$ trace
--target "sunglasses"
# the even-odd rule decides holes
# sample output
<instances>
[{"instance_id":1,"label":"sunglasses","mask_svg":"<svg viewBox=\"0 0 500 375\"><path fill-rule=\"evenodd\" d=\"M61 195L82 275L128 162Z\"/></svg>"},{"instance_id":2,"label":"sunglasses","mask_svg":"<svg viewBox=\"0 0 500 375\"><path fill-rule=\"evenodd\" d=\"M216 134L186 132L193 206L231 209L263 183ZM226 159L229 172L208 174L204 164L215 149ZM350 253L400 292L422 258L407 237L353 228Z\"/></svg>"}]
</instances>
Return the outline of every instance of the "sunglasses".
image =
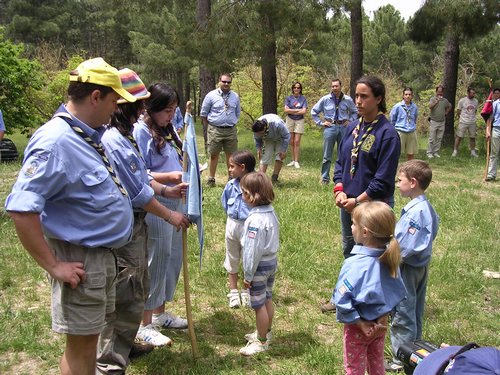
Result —
<instances>
[{"instance_id":1,"label":"sunglasses","mask_svg":"<svg viewBox=\"0 0 500 375\"><path fill-rule=\"evenodd\" d=\"M293 87L293 89L301 89L301 87Z\"/></svg>"},{"instance_id":2,"label":"sunglasses","mask_svg":"<svg viewBox=\"0 0 500 375\"><path fill-rule=\"evenodd\" d=\"M233 81L229 81L221 80L222 83L227 84L231 84L232 82Z\"/></svg>"}]
</instances>

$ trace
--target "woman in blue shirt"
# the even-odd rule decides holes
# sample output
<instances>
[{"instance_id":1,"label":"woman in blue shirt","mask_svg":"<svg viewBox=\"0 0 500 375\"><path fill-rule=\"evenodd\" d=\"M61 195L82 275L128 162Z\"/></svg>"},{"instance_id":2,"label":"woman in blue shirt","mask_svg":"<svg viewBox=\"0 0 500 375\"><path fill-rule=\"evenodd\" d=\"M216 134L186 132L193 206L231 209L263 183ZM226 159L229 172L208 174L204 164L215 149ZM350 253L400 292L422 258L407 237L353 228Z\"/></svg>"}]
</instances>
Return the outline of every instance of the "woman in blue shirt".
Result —
<instances>
[{"instance_id":1,"label":"woman in blue shirt","mask_svg":"<svg viewBox=\"0 0 500 375\"><path fill-rule=\"evenodd\" d=\"M164 83L156 83L148 88L152 95L145 102L145 116L135 124L133 134L146 165L152 176L156 181L172 186L181 182L182 178L182 144L172 123L179 100L177 92L170 86ZM148 214L145 219L148 226L148 261L150 277L150 290L145 305L143 321L137 335L138 339L147 339L149 332L145 328L158 327L183 329L187 327L187 321L165 311L165 302L173 300L182 264L182 233L169 223L154 215ZM169 209L181 212L181 200L177 198L167 198L156 194L156 199Z\"/></svg>"},{"instance_id":2,"label":"woman in blue shirt","mask_svg":"<svg viewBox=\"0 0 500 375\"><path fill-rule=\"evenodd\" d=\"M154 194L159 194L163 191L164 196L180 198L187 184L180 184L173 187L164 188L162 184L150 179L146 169L146 165L132 136L133 125L144 110L144 100L151 96L137 74L129 69L121 69L119 73L122 84L127 91L136 97L137 101L130 103L118 99L118 108L113 114L111 121L101 139L106 149L115 162L117 175L130 197L134 211L134 223L132 240L124 246L116 249L118 272L116 286L115 314L106 320L106 325L99 338L97 362L98 369L103 373L126 370L130 353L136 349L142 353L147 346L134 346L134 340L143 316L144 302L149 292L149 282L147 250L147 228L144 221L147 211L179 228L188 226L189 222L182 213L170 210L155 199ZM168 344L170 339L153 329L148 336L150 347Z\"/></svg>"}]
</instances>

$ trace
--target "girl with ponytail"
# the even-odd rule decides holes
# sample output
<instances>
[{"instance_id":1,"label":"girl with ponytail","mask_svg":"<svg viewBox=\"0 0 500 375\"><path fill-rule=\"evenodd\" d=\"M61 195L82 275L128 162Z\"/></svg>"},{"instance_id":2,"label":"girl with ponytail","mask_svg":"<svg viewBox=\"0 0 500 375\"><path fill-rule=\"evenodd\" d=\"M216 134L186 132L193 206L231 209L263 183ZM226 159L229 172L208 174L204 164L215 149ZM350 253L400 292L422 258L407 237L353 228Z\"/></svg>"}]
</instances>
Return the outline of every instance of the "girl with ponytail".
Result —
<instances>
[{"instance_id":1,"label":"girl with ponytail","mask_svg":"<svg viewBox=\"0 0 500 375\"><path fill-rule=\"evenodd\" d=\"M394 236L394 232L396 221L395 216L388 204L378 201L373 201L357 205L352 213L353 222L351 227L354 239L356 243L349 258L344 261L334 292L337 320L344 324L344 367L347 374L364 374L366 370L370 374L384 374L384 344L387 327L387 316L405 296L406 291L399 272L399 264L401 260L399 245Z\"/></svg>"}]
</instances>

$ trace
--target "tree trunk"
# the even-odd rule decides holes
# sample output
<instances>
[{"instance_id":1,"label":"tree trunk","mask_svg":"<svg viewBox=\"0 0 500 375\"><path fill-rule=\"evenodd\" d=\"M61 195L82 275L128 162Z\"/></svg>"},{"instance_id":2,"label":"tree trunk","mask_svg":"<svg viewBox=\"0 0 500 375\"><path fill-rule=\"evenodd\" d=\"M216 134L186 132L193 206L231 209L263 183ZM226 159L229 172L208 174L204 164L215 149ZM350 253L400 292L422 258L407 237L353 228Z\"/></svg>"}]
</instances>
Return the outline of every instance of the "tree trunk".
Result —
<instances>
[{"instance_id":1,"label":"tree trunk","mask_svg":"<svg viewBox=\"0 0 500 375\"><path fill-rule=\"evenodd\" d=\"M452 147L454 142L454 117L455 101L457 86L458 69L459 61L459 55L460 51L459 46L459 39L455 32L454 33L451 29L446 36L446 42L444 62L444 74L443 83L445 88L444 93L445 98L451 103L452 109L446 117L445 130L443 138L443 145L446 146Z\"/></svg>"},{"instance_id":2,"label":"tree trunk","mask_svg":"<svg viewBox=\"0 0 500 375\"><path fill-rule=\"evenodd\" d=\"M183 113L185 112L185 104L184 83L184 75L181 71L177 71L176 74L176 89L178 93L179 97L179 101L178 105Z\"/></svg>"},{"instance_id":3,"label":"tree trunk","mask_svg":"<svg viewBox=\"0 0 500 375\"><path fill-rule=\"evenodd\" d=\"M351 40L352 44L351 65L350 94L354 99L355 91L355 83L363 75L363 46L362 23L362 13L361 0L351 0L350 5Z\"/></svg>"},{"instance_id":4,"label":"tree trunk","mask_svg":"<svg viewBox=\"0 0 500 375\"><path fill-rule=\"evenodd\" d=\"M263 21L263 27L265 38L263 42L261 57L262 85L262 108L263 114L272 113L277 114L277 85L276 62L276 40L273 22L270 13L266 12L261 14Z\"/></svg>"},{"instance_id":5,"label":"tree trunk","mask_svg":"<svg viewBox=\"0 0 500 375\"><path fill-rule=\"evenodd\" d=\"M199 66L200 95L202 101L206 94L215 88L215 78L213 74L209 71L205 65L201 62ZM197 0L197 23L201 33L208 28L208 21L211 15L211 0Z\"/></svg>"},{"instance_id":6,"label":"tree trunk","mask_svg":"<svg viewBox=\"0 0 500 375\"><path fill-rule=\"evenodd\" d=\"M215 77L200 60L199 69L200 94L199 98L201 99L198 102L200 107L203 100L207 93L215 88ZM197 0L197 23L200 32L207 30L208 26L208 21L211 15L211 0ZM207 127L204 123L203 128L204 146L206 152L207 149ZM198 114L200 109L195 106L193 109L193 113Z\"/></svg>"}]
</instances>

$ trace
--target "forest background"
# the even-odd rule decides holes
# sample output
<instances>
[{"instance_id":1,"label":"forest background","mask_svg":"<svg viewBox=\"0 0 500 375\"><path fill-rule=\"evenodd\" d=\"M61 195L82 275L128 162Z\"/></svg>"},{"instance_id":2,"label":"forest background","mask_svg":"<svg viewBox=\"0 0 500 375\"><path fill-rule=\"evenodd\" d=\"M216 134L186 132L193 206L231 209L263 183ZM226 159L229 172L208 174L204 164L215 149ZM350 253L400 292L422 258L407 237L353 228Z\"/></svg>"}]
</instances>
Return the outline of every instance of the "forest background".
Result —
<instances>
[{"instance_id":1,"label":"forest background","mask_svg":"<svg viewBox=\"0 0 500 375\"><path fill-rule=\"evenodd\" d=\"M336 76L342 80L345 93L352 95L354 81L365 73L378 74L387 84L389 107L400 100L403 86L413 87L420 110L419 130L426 132L427 103L437 84L445 83L445 96L453 103L465 94L467 86L474 85L481 103L489 93L488 80L493 78L493 86L499 86L500 8L495 0L427 0L407 22L392 5L383 6L370 18L364 14L362 0L262 0L258 1L210 0L185 1L173 0L118 1L86 0L0 0L0 104L8 131L19 129L28 134L46 121L65 98L67 72L87 58L100 56L117 68L128 67L137 71L147 85L161 80L172 83L180 93L182 111L188 99L195 101L196 114L205 93L214 88L221 71L235 74L233 89L240 94L244 113L240 122L246 126L263 113L282 113L284 98L289 95L292 82L301 81L310 107L329 90L330 80ZM450 144L453 137L454 115L447 117L445 144Z\"/></svg>"},{"instance_id":2,"label":"forest background","mask_svg":"<svg viewBox=\"0 0 500 375\"><path fill-rule=\"evenodd\" d=\"M489 92L488 79L493 79L493 87L500 87L499 64L500 28L498 24L498 0L428 0L408 22L391 6L381 7L371 19L364 14L362 1L266 0L172 1L86 0L0 0L0 104L9 133L22 155L29 134L48 119L65 97L68 72L86 58L101 56L117 68L128 67L137 71L147 85L160 80L172 83L181 95L181 108L189 98L199 105L207 90L215 88L218 74L228 71L235 74L233 89L241 95L243 112L239 125L240 148L253 149L253 138L249 127L253 119L268 111L282 115L283 102L295 80L301 81L310 107L329 90L332 77L340 77L348 94L357 74L368 73L379 75L386 82L389 108L401 99L402 88L413 86L419 108L419 158L425 158L428 102L437 84L451 82L446 95L451 102L465 95L468 84L475 87L481 103ZM131 364L129 374L342 374L342 327L332 315L321 315L319 305L328 299L342 263L338 211L331 197L331 188L318 184L322 137L320 131L311 125L302 140L301 170L284 168L274 205L280 219L280 267L274 298L277 308L274 329L276 341L269 353L250 359L242 358L237 351L244 344L243 335L254 328L254 317L250 310L230 311L226 305L226 275L221 265L224 257L223 231L225 216L219 202L225 175L220 165L217 187L204 190L205 247L203 269L199 269L195 230L189 230L189 259L194 317L201 357L193 362L189 339L185 332L165 332L176 341L172 349L161 349ZM483 345L500 346L500 286L497 280L483 278L483 270L500 271L498 252L500 213L500 184L482 182L484 155L484 122L478 117L480 159L471 158L466 152L452 159L450 146L454 122L453 114L447 121L448 139L441 158L432 160L434 178L427 195L442 219L430 269L424 338L435 343L464 344L473 340ZM45 274L20 244L9 216L0 208L0 374L56 374L65 338L50 331L50 295ZM6 199L19 171L20 163L0 163L0 203ZM184 315L182 288L179 284L173 312ZM396 194L396 214L407 201ZM199 150L204 161L201 133L197 121Z\"/></svg>"}]
</instances>

